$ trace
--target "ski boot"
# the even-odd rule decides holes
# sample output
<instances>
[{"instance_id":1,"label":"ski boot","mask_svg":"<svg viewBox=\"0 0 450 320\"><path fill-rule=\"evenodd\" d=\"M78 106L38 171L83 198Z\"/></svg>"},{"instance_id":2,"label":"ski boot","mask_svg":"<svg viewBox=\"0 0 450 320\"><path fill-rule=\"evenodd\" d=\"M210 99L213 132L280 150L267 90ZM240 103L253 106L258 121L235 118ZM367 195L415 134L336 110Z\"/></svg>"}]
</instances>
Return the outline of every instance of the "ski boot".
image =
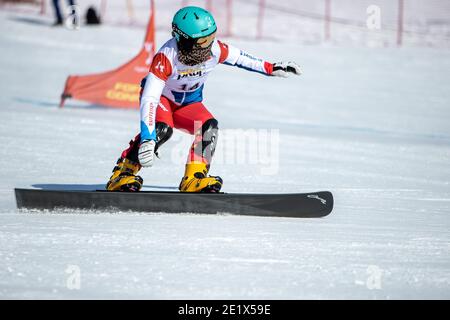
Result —
<instances>
[{"instance_id":1,"label":"ski boot","mask_svg":"<svg viewBox=\"0 0 450 320\"><path fill-rule=\"evenodd\" d=\"M212 176L206 176L209 170L209 166L202 162L191 162L186 164L185 174L180 183L179 188L180 192L210 192L212 193L219 192L222 186L223 181L220 177Z\"/></svg>"},{"instance_id":2,"label":"ski boot","mask_svg":"<svg viewBox=\"0 0 450 320\"><path fill-rule=\"evenodd\" d=\"M126 158L119 158L116 165L113 170L113 173L105 188L109 191L127 191L134 192L138 191L142 188L143 180L141 177L136 175L141 167L139 163L133 162Z\"/></svg>"}]
</instances>

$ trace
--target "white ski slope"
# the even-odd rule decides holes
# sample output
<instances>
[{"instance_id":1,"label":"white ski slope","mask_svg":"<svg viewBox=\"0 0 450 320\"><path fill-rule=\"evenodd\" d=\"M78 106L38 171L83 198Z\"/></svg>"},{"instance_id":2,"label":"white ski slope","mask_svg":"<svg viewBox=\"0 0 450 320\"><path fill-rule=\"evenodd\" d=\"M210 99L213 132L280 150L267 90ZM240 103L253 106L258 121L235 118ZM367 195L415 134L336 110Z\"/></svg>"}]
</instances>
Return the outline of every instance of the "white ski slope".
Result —
<instances>
[{"instance_id":1,"label":"white ski slope","mask_svg":"<svg viewBox=\"0 0 450 320\"><path fill-rule=\"evenodd\" d=\"M219 120L221 130L216 157L211 173L223 176L225 192L299 192L330 190L335 194L335 210L325 219L303 219L220 216L90 212L69 210L56 212L20 211L16 210L13 187L57 188L99 188L105 184L120 153L137 132L139 116L137 110L113 110L71 101L61 111L57 106L66 76L111 70L131 58L140 48L144 30L105 26L72 31L47 27L50 20L0 11L0 156L0 299L138 298L145 299L348 299L450 298L450 62L448 50L409 48L395 49L341 48L227 39L230 43L272 61L290 59L302 64L305 74L298 78L282 79L265 77L226 66L219 66L205 87L205 103ZM228 142L238 128L261 130L279 130L279 161L274 164L276 174L266 175L268 163L231 163L223 160L230 150L241 151L250 156L249 145L234 147ZM183 172L183 161L190 143L180 131L163 147L163 158L152 168L141 171L147 189L176 188ZM80 273L79 290L70 286L77 269ZM161 31L157 36L159 46L169 35Z\"/></svg>"}]
</instances>

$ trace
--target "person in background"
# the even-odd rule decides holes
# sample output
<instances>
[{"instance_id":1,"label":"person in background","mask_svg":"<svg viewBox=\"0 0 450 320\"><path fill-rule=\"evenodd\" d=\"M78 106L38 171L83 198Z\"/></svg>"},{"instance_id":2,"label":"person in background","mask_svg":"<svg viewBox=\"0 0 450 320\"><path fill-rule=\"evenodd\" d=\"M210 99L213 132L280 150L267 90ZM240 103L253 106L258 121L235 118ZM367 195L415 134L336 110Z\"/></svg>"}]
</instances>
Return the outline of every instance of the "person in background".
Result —
<instances>
[{"instance_id":1,"label":"person in background","mask_svg":"<svg viewBox=\"0 0 450 320\"><path fill-rule=\"evenodd\" d=\"M54 26L64 25L63 24L63 14L61 13L61 9L59 4L59 0L52 0L52 2L54 9L56 21L55 20ZM74 19L77 18L73 15L77 14L73 6L75 6L75 0L67 0L67 4L71 7L71 15L75 17L74 18Z\"/></svg>"}]
</instances>

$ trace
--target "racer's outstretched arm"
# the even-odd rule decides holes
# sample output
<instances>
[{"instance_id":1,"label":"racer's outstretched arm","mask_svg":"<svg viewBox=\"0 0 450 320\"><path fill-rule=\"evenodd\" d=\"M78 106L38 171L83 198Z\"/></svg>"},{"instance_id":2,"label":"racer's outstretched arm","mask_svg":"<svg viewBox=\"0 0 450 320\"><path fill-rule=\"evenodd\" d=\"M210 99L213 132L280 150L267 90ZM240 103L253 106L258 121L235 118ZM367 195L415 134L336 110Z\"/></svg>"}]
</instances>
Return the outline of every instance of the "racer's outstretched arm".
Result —
<instances>
[{"instance_id":1,"label":"racer's outstretched arm","mask_svg":"<svg viewBox=\"0 0 450 320\"><path fill-rule=\"evenodd\" d=\"M287 62L271 63L230 45L228 45L220 41L218 41L220 49L220 56L219 63L235 66L251 71L260 73L269 76L276 76L287 77L290 73L300 75L302 72L299 66L294 62Z\"/></svg>"}]
</instances>

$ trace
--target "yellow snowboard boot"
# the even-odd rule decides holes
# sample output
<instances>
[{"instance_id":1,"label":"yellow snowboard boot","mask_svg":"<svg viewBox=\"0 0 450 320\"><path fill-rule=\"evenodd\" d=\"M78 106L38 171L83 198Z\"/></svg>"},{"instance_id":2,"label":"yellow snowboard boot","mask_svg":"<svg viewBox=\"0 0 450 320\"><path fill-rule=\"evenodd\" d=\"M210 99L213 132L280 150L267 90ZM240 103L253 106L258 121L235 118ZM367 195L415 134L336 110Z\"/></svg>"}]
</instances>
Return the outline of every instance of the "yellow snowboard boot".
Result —
<instances>
[{"instance_id":1,"label":"yellow snowboard boot","mask_svg":"<svg viewBox=\"0 0 450 320\"><path fill-rule=\"evenodd\" d=\"M208 171L208 167L205 163L201 162L191 162L186 164L185 174L180 183L179 188L180 192L219 192L222 186L223 182L220 177L211 176L207 176Z\"/></svg>"},{"instance_id":2,"label":"yellow snowboard boot","mask_svg":"<svg viewBox=\"0 0 450 320\"><path fill-rule=\"evenodd\" d=\"M121 158L117 161L117 165L114 167L112 175L105 188L109 191L138 191L142 188L143 180L141 177L136 175L141 168L140 164L133 162L128 159Z\"/></svg>"}]
</instances>

